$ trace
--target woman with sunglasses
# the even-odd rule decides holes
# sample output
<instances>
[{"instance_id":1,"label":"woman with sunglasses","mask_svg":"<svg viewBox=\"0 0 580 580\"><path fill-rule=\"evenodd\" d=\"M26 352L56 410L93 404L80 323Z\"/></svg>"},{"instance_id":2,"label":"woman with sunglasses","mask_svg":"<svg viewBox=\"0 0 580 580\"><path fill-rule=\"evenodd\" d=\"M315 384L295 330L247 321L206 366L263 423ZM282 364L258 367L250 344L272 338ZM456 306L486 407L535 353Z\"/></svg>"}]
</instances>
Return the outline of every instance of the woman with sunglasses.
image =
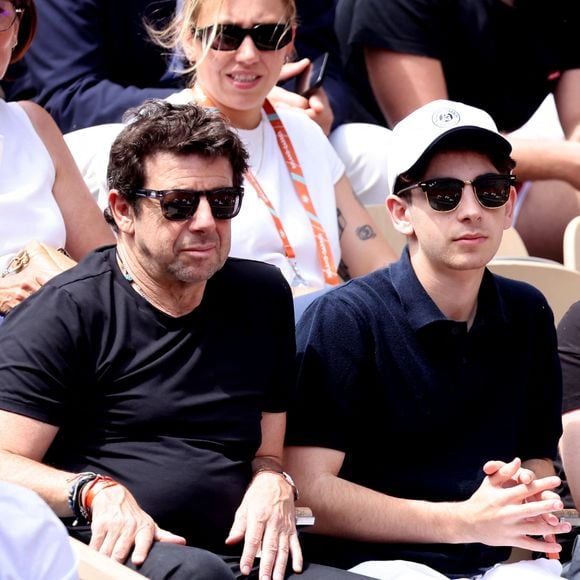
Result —
<instances>
[{"instance_id":1,"label":"woman with sunglasses","mask_svg":"<svg viewBox=\"0 0 580 580\"><path fill-rule=\"evenodd\" d=\"M165 47L183 51L189 61L193 80L190 87L168 99L173 102L196 101L219 109L238 130L250 154L250 170L246 173L244 201L239 215L232 223L232 255L262 260L277 265L293 288L295 296L336 286L342 278L355 277L385 265L396 258L385 239L376 233L371 217L354 195L341 163L319 127L301 111L286 109L275 110L265 97L278 80L282 65L291 57L296 23L296 8L293 0L223 0L185 0L183 8L168 28L153 34Z\"/></svg>"},{"instance_id":2,"label":"woman with sunglasses","mask_svg":"<svg viewBox=\"0 0 580 580\"><path fill-rule=\"evenodd\" d=\"M40 107L30 102L8 103L0 99L0 317L39 288L48 279L33 274L27 269L14 273L7 269L10 259L30 241L35 239L56 247L63 247L77 261L95 247L114 242L114 236L101 215L84 182L64 141L63 136L50 116ZM0 0L0 79L6 72L8 65L21 59L32 41L36 26L36 12L33 0Z\"/></svg>"}]
</instances>

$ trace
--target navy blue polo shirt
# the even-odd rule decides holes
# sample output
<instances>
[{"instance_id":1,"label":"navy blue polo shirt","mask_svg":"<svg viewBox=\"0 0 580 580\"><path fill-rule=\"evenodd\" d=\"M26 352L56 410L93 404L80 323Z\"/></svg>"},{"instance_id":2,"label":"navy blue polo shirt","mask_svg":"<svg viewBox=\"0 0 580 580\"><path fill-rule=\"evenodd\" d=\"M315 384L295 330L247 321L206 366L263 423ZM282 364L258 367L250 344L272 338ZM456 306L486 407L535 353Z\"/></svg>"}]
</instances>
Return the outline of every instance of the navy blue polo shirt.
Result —
<instances>
[{"instance_id":1,"label":"navy blue polo shirt","mask_svg":"<svg viewBox=\"0 0 580 580\"><path fill-rule=\"evenodd\" d=\"M561 377L553 315L543 295L531 285L485 272L478 297L477 315L469 332L466 323L448 320L420 285L406 249L400 260L389 267L354 280L320 297L306 310L297 326L299 372L296 395L288 416L287 444L333 448L346 453L340 477L393 496L436 501L461 501L472 495L483 479L482 467L486 461L555 457L561 429ZM510 549L475 545L390 545L337 540L308 534L304 537L306 556L315 561L348 567L366 560L403 558L422 562L448 574L472 572L505 559Z\"/></svg>"}]
</instances>

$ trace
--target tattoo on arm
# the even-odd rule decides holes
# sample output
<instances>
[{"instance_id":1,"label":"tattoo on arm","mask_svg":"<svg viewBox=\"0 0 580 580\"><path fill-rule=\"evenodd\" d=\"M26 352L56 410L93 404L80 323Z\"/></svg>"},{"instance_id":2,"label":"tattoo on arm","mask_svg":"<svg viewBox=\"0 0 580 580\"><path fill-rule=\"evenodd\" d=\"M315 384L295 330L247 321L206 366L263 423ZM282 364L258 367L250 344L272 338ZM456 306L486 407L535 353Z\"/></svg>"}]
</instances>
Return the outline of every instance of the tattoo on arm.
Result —
<instances>
[{"instance_id":1,"label":"tattoo on arm","mask_svg":"<svg viewBox=\"0 0 580 580\"><path fill-rule=\"evenodd\" d=\"M370 224L366 224L357 228L356 229L356 234L359 239L365 241L376 237L376 234L373 228Z\"/></svg>"},{"instance_id":2,"label":"tattoo on arm","mask_svg":"<svg viewBox=\"0 0 580 580\"><path fill-rule=\"evenodd\" d=\"M342 213L338 207L337 209L337 213L338 229L339 239L341 238L344 231L346 227L346 221Z\"/></svg>"},{"instance_id":3,"label":"tattoo on arm","mask_svg":"<svg viewBox=\"0 0 580 580\"><path fill-rule=\"evenodd\" d=\"M370 224L364 224L364 225L357 227L355 231L357 237L361 240L365 241L376 237L376 233L373 228ZM340 209L337 207L337 216L339 235L339 239L341 238L346 228L347 223L345 218Z\"/></svg>"}]
</instances>

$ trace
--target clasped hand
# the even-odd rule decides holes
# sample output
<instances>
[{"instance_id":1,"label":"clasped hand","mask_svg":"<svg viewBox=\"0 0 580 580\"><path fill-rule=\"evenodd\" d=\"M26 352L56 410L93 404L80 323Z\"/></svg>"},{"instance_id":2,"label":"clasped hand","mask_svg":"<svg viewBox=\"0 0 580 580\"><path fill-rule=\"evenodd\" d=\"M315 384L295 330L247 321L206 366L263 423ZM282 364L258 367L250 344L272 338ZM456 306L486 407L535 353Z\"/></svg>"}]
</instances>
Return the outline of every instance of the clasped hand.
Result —
<instances>
[{"instance_id":1,"label":"clasped hand","mask_svg":"<svg viewBox=\"0 0 580 580\"><path fill-rule=\"evenodd\" d=\"M464 518L464 528L468 537L464 541L479 542L492 546L512 546L534 551L551 553L560 551L562 546L554 541L547 542L531 536L543 537L570 531L571 527L569 523L561 523L552 512L562 509L563 505L558 495L553 491L560 483L560 478L554 475L536 479L534 472L521 466L521 461L517 458L508 463L490 460L484 467L485 477L481 485L471 497L463 503L460 517Z\"/></svg>"}]
</instances>

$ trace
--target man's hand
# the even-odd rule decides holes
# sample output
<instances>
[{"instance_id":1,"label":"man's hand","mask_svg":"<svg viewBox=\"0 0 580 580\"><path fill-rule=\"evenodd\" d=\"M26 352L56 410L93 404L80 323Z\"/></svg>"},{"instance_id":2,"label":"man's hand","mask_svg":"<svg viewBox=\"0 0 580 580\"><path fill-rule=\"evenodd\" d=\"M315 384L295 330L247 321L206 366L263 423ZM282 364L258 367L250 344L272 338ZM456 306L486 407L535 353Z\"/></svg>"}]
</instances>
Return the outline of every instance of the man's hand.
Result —
<instances>
[{"instance_id":1,"label":"man's hand","mask_svg":"<svg viewBox=\"0 0 580 580\"><path fill-rule=\"evenodd\" d=\"M105 488L95 496L92 506L91 540L89 545L101 553L122 563L126 561L132 548L131 560L133 564L138 565L144 562L154 541L174 543L185 545L186 539L158 527L152 518L140 508L135 499L125 487L119 484Z\"/></svg>"},{"instance_id":2,"label":"man's hand","mask_svg":"<svg viewBox=\"0 0 580 580\"><path fill-rule=\"evenodd\" d=\"M486 477L476 492L466 501L461 504L462 516L465 520L465 529L470 530L466 542L481 542L491 546L512 546L534 551L555 553L561 551L561 546L554 542L545 542L530 536L547 536L570 531L571 527L569 523L560 523L558 518L550 512L562 509L563 505L557 494L553 490L560 484L560 480L556 475L536 479L535 475L531 470L522 468L520 459L516 458L509 463L490 461L484 467Z\"/></svg>"},{"instance_id":3,"label":"man's hand","mask_svg":"<svg viewBox=\"0 0 580 580\"><path fill-rule=\"evenodd\" d=\"M295 524L293 489L279 474L265 471L256 474L244 497L242 502L236 513L233 525L225 544L234 544L244 539L244 546L240 564L242 574L249 575L255 559L261 549L259 578L266 579L280 580L284 579L289 553L291 554L293 570L298 573L302 570L303 561Z\"/></svg>"},{"instance_id":4,"label":"man's hand","mask_svg":"<svg viewBox=\"0 0 580 580\"><path fill-rule=\"evenodd\" d=\"M322 88L317 89L310 98L307 99L293 92L287 90L279 86L274 86L268 95L268 99L271 101L275 108L280 107L285 107L301 109L305 111L308 116L318 124L327 136L330 132L334 117L327 95ZM310 63L310 59L304 59L283 65L279 78L279 81L287 80L303 71Z\"/></svg>"}]
</instances>

